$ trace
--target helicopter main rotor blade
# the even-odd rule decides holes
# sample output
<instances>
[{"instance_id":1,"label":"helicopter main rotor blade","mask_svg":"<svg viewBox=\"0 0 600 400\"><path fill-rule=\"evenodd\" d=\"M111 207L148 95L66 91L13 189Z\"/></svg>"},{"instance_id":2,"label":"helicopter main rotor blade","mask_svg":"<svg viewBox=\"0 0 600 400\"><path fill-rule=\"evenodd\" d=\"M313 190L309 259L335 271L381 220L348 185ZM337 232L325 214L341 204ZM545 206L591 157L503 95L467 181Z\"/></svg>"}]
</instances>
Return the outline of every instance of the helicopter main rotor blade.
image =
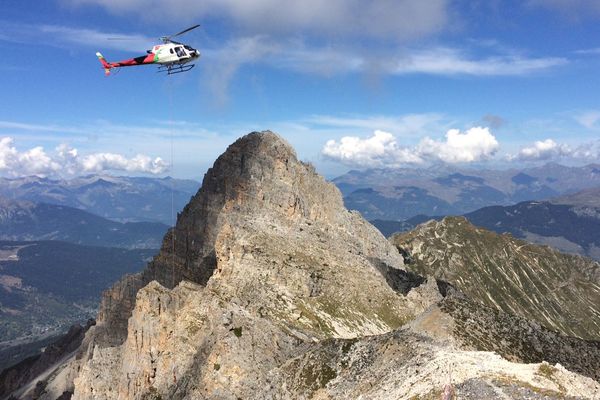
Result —
<instances>
[{"instance_id":1,"label":"helicopter main rotor blade","mask_svg":"<svg viewBox=\"0 0 600 400\"><path fill-rule=\"evenodd\" d=\"M197 24L180 32L172 35L167 37L169 37L169 38L178 36L188 32L200 26L200 24Z\"/></svg>"}]
</instances>

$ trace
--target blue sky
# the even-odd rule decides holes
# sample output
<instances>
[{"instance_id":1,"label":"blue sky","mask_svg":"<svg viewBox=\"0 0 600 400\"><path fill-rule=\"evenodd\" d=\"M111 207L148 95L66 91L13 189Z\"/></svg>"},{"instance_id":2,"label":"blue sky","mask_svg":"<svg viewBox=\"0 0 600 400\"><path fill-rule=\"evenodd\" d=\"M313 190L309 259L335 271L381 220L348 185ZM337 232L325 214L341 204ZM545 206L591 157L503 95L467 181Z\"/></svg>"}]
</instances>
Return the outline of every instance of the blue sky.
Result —
<instances>
[{"instance_id":1,"label":"blue sky","mask_svg":"<svg viewBox=\"0 0 600 400\"><path fill-rule=\"evenodd\" d=\"M170 0L7 0L0 3L0 50L4 57L0 67L0 176L40 175L68 176L80 173L153 174L199 179L219 154L237 137L254 130L274 129L294 145L301 159L313 162L319 171L330 178L351 168L407 166L422 167L437 162L468 166L500 167L556 161L569 164L600 162L600 3L594 0L462 1L375 0L368 2L353 0L286 2L279 0ZM143 54L162 35L174 33L196 23L203 25L180 39L203 52L195 70L171 77L158 74L153 66L127 68L106 78L94 53L100 50L110 62ZM124 37L132 40L114 41L108 37ZM173 168L169 168L172 142Z\"/></svg>"}]
</instances>

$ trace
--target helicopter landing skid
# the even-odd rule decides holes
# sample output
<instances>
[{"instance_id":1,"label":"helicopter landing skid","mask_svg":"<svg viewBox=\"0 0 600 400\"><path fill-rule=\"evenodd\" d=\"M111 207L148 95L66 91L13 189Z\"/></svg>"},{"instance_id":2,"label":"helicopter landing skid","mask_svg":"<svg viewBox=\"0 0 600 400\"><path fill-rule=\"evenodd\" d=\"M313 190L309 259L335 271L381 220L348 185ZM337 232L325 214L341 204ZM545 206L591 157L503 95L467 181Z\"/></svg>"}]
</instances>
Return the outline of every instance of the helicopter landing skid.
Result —
<instances>
[{"instance_id":1,"label":"helicopter landing skid","mask_svg":"<svg viewBox=\"0 0 600 400\"><path fill-rule=\"evenodd\" d=\"M168 76L169 75L190 71L195 65L196 64L190 64L186 65L177 65L163 66L159 67L157 72L166 72Z\"/></svg>"}]
</instances>

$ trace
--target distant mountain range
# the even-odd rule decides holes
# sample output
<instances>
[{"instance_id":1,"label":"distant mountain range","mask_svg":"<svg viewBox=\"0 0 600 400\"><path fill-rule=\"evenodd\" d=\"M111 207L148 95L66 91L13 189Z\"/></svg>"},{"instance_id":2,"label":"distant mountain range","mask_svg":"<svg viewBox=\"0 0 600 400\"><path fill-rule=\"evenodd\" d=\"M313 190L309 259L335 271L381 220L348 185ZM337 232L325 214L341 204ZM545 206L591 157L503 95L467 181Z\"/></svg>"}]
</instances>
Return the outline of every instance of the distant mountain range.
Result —
<instances>
[{"instance_id":1,"label":"distant mountain range","mask_svg":"<svg viewBox=\"0 0 600 400\"><path fill-rule=\"evenodd\" d=\"M9 200L0 196L0 240L32 241L43 240L57 240L86 245L112 247L158 249L168 228L165 224L157 222L133 222L123 223L112 221L72 207L25 201L19 201Z\"/></svg>"},{"instance_id":2,"label":"distant mountain range","mask_svg":"<svg viewBox=\"0 0 600 400\"><path fill-rule=\"evenodd\" d=\"M600 189L594 188L571 195L545 201L528 201L509 206L494 206L486 207L463 215L473 224L500 233L509 233L516 237L538 244L548 245L565 252L583 255L600 260ZM413 229L418 225L430 219L441 220L444 216L428 216L420 215L404 221L395 221L375 220L371 221L386 237L396 232L405 232Z\"/></svg>"},{"instance_id":3,"label":"distant mountain range","mask_svg":"<svg viewBox=\"0 0 600 400\"><path fill-rule=\"evenodd\" d=\"M120 177L92 175L66 180L58 180L36 177L26 177L14 179L0 178L0 196L14 200L26 200L35 202L66 206L84 210L105 218L123 222L159 222L169 225L174 223L174 214L180 211L183 207L197 191L199 184L197 181L168 178L130 177Z\"/></svg>"},{"instance_id":4,"label":"distant mountain range","mask_svg":"<svg viewBox=\"0 0 600 400\"><path fill-rule=\"evenodd\" d=\"M523 202L515 205L503 207L499 206L486 207L464 215L473 224L501 233L511 233L514 237L522 238L534 243L549 245L562 251L584 255L600 260L600 207L583 207L575 205L557 204L550 202Z\"/></svg>"},{"instance_id":5,"label":"distant mountain range","mask_svg":"<svg viewBox=\"0 0 600 400\"><path fill-rule=\"evenodd\" d=\"M420 214L427 215L461 215L490 205L508 205L530 200L540 200L573 193L581 190L600 186L600 164L592 164L582 167L568 167L552 163L544 166L519 170L462 170L448 167L423 169L374 169L363 171L351 171L333 180L344 195L345 204L348 208L358 210L369 220L405 220Z\"/></svg>"},{"instance_id":6,"label":"distant mountain range","mask_svg":"<svg viewBox=\"0 0 600 400\"><path fill-rule=\"evenodd\" d=\"M580 208L589 207L600 208L600 187L585 190L572 194L558 197L550 200L555 204L565 204L575 206Z\"/></svg>"}]
</instances>

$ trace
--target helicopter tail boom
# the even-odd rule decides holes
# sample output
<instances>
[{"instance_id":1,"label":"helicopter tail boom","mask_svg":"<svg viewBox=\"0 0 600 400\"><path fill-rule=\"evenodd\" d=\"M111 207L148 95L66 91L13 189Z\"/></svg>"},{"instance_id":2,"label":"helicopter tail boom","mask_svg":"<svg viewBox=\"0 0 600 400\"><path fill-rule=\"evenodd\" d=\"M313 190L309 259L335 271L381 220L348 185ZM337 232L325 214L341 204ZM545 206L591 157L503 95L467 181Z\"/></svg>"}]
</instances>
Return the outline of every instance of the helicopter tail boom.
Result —
<instances>
[{"instance_id":1,"label":"helicopter tail boom","mask_svg":"<svg viewBox=\"0 0 600 400\"><path fill-rule=\"evenodd\" d=\"M99 51L98 53L97 51L96 55L101 63L105 71L105 75L110 75L110 70L112 67L106 60Z\"/></svg>"}]
</instances>

